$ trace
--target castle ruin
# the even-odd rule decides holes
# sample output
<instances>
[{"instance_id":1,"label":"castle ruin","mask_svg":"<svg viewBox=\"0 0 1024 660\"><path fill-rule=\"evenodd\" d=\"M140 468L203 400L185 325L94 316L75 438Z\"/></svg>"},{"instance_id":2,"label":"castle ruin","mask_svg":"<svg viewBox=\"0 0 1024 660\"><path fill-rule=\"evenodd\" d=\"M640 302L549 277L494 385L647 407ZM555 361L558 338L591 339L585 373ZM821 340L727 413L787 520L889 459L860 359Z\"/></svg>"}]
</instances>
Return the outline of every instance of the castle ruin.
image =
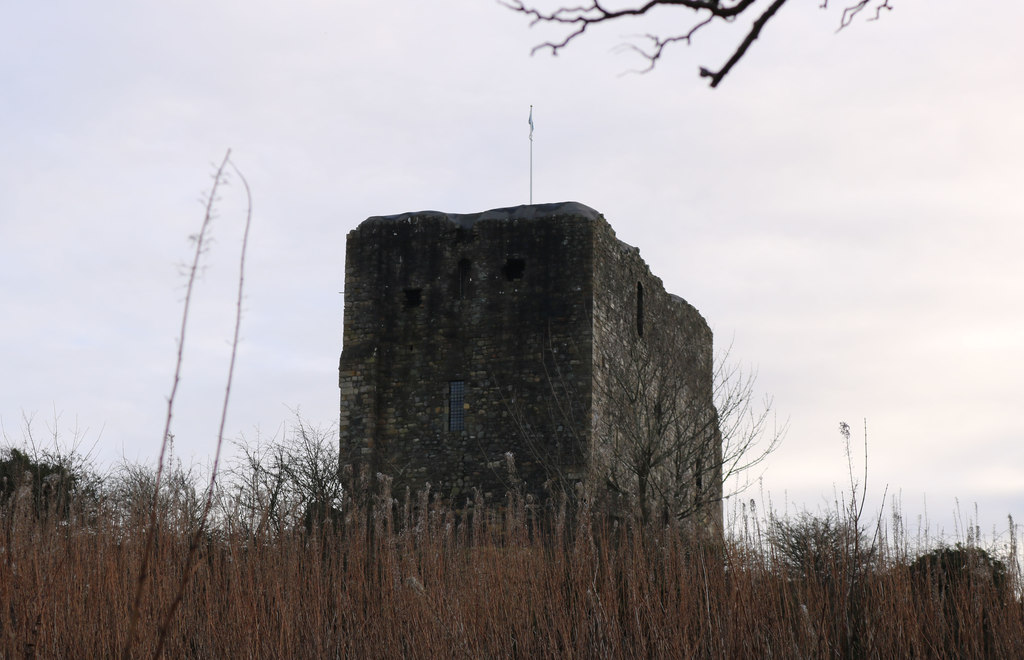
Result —
<instances>
[{"instance_id":1,"label":"castle ruin","mask_svg":"<svg viewBox=\"0 0 1024 660\"><path fill-rule=\"evenodd\" d=\"M428 211L367 219L348 235L345 270L344 342L339 375L341 394L340 436L342 464L391 476L397 492L425 487L454 503L464 502L478 488L486 500L500 499L514 486L540 499L563 490L613 504L641 507L643 515L693 515L721 526L721 442L712 397L712 333L697 309L665 290L634 248L618 240L603 216L587 206L569 202L515 207L464 215Z\"/></svg>"}]
</instances>

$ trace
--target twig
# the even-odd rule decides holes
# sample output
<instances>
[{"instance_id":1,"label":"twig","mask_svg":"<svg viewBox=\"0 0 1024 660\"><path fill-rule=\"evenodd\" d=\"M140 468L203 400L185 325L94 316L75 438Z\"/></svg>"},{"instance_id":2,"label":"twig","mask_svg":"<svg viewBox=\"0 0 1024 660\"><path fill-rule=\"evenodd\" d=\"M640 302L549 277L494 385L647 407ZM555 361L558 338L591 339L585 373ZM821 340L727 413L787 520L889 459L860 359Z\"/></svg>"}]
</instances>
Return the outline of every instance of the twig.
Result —
<instances>
[{"instance_id":1,"label":"twig","mask_svg":"<svg viewBox=\"0 0 1024 660\"><path fill-rule=\"evenodd\" d=\"M176 612L181 603L188 583L192 576L200 542L205 531L209 513L212 507L222 447L240 332L244 286L245 259L252 214L252 198L250 188L245 178L234 164L230 163L232 168L242 182L245 189L247 200L247 210L241 250L236 306L236 312L230 359L220 420L215 455L203 510L189 545L185 568L175 596L160 627L158 641L153 657L159 659L165 646L168 630ZM230 149L223 162L229 163Z\"/></svg>"},{"instance_id":2,"label":"twig","mask_svg":"<svg viewBox=\"0 0 1024 660\"><path fill-rule=\"evenodd\" d=\"M136 640L142 601L148 580L149 566L154 550L156 538L158 534L158 514L159 494L168 444L175 400L180 381L187 327L192 295L199 270L200 261L205 247L209 226L212 220L217 192L223 181L224 172L230 157L230 148L215 173L213 183L205 204L205 211L199 233L192 237L195 243L193 259L189 269L180 329L176 361L171 390L167 400L167 410L162 437L148 526L146 543L140 568L129 623L127 640L121 656L126 660L131 657L131 652Z\"/></svg>"},{"instance_id":3,"label":"twig","mask_svg":"<svg viewBox=\"0 0 1024 660\"><path fill-rule=\"evenodd\" d=\"M750 31L733 54L722 68L716 72L712 72L705 68L700 67L700 77L711 77L710 86L713 88L717 86L734 65L740 60L752 44L758 37L762 29L769 19L784 5L787 0L776 0L755 22Z\"/></svg>"}]
</instances>

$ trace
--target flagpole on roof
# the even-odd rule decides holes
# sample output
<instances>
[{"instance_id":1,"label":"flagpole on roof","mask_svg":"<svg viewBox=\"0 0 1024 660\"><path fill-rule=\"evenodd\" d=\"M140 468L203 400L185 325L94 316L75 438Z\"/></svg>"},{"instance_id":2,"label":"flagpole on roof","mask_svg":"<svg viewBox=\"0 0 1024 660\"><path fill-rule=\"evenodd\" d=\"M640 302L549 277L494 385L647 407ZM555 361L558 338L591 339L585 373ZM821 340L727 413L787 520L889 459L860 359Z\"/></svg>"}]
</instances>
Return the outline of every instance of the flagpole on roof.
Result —
<instances>
[{"instance_id":1,"label":"flagpole on roof","mask_svg":"<svg viewBox=\"0 0 1024 660\"><path fill-rule=\"evenodd\" d=\"M529 135L530 145L529 179L529 202L532 206L532 178L533 170L532 166L533 146L533 136L534 124L532 116L532 112L533 104L530 105L529 123L530 131Z\"/></svg>"}]
</instances>

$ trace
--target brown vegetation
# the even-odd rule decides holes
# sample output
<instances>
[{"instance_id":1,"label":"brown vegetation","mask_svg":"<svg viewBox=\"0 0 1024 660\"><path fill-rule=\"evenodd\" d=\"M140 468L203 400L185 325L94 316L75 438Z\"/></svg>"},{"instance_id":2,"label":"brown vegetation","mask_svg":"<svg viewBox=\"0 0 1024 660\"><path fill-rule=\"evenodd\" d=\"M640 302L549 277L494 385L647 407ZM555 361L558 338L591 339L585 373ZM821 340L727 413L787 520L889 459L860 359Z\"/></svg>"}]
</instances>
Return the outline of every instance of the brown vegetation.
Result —
<instances>
[{"instance_id":1,"label":"brown vegetation","mask_svg":"<svg viewBox=\"0 0 1024 660\"><path fill-rule=\"evenodd\" d=\"M169 624L164 651L172 657L1014 657L1024 649L1024 623L1016 561L999 561L998 579L956 579L949 570L983 573L997 564L982 550L939 552L912 563L910 550L881 543L854 557L847 542L830 543L841 515L813 525L803 518L769 527L763 537L753 520L722 547L693 547L678 527L630 525L566 506L533 507L513 496L503 508L459 513L407 497L398 503L385 491L362 499L374 503L363 509L346 497L337 515L313 527L298 513L288 525L253 525L230 512L251 515L224 488L180 605ZM0 656L113 657L125 649L136 581L143 554L146 507L121 500L131 489L113 487L75 497L69 510L41 516L45 501L14 493L3 501L0 517L4 534L0 557ZM181 585L195 523L188 511L195 504L179 468L165 482L187 491L161 498L160 524L132 656L147 657L157 650L159 630ZM781 544L771 539L802 539L812 535L814 542Z\"/></svg>"}]
</instances>

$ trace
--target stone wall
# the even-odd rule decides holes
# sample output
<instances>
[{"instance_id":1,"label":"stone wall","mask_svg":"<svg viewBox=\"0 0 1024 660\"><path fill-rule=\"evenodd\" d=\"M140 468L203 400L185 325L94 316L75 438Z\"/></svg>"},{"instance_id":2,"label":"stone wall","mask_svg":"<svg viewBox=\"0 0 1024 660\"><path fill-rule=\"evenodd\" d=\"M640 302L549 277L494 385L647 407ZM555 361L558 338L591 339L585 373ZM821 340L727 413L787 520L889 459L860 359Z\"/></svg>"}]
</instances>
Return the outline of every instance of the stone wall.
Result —
<instances>
[{"instance_id":1,"label":"stone wall","mask_svg":"<svg viewBox=\"0 0 1024 660\"><path fill-rule=\"evenodd\" d=\"M589 457L590 483L600 486L614 480L623 490L623 498L635 498L639 490L638 477L645 459L631 456L649 450L666 454L665 460L651 459L648 492L654 509L679 509L681 505L697 504L703 524L721 525L721 446L713 400L713 340L710 328L697 309L678 296L666 292L661 279L653 275L636 248L619 241L608 224L594 234L593 373L593 434ZM614 495L606 489L594 497ZM663 416L660 430L656 416ZM676 452L665 448L677 444Z\"/></svg>"},{"instance_id":2,"label":"stone wall","mask_svg":"<svg viewBox=\"0 0 1024 660\"><path fill-rule=\"evenodd\" d=\"M516 483L538 497L583 481L601 482L600 460L613 433L608 382L618 366L635 359L637 346L667 352L669 363L686 373L688 397L700 388L710 404L711 332L701 315L683 300L667 293L634 249L618 240L603 216L578 203L514 207L470 215L425 212L369 218L347 236L344 347L340 363L342 461L393 476L398 494L407 486L416 490L429 483L433 491L459 505L479 487L487 499L499 499ZM462 383L464 398L453 414L453 383ZM516 477L508 473L506 453L514 458ZM641 287L643 310L637 307Z\"/></svg>"},{"instance_id":3,"label":"stone wall","mask_svg":"<svg viewBox=\"0 0 1024 660\"><path fill-rule=\"evenodd\" d=\"M466 216L427 212L369 219L348 235L346 270L344 347L340 368L342 453L348 463L368 462L371 469L394 476L397 487L419 488L428 483L446 498L460 499L479 486L489 498L502 497L511 483L504 454L512 452L518 472L530 491L542 496L544 483L556 475L581 473L590 407L591 355L590 319L593 212L574 204L516 208ZM464 382L464 429L451 429L451 382Z\"/></svg>"}]
</instances>

